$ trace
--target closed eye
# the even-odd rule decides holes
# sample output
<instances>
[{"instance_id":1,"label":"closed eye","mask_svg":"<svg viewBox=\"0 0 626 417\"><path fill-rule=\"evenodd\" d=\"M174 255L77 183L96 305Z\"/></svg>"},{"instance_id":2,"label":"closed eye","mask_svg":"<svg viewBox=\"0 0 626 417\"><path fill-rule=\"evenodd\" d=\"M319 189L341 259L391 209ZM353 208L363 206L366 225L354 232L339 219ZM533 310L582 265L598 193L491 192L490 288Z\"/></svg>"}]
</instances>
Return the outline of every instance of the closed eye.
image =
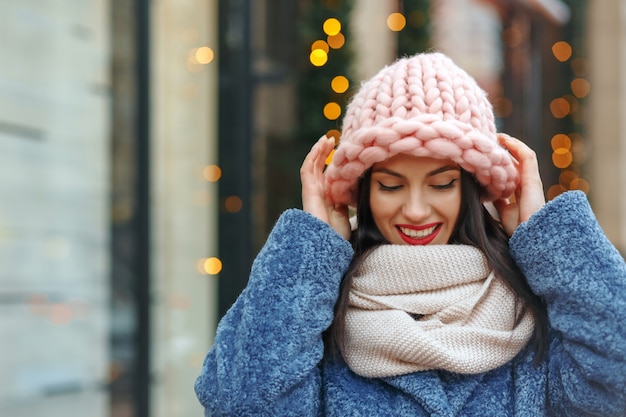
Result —
<instances>
[{"instance_id":1,"label":"closed eye","mask_svg":"<svg viewBox=\"0 0 626 417\"><path fill-rule=\"evenodd\" d=\"M379 185L379 189L383 191L394 191L399 189L403 186L402 185L392 186L388 186L384 184L380 181L377 181Z\"/></svg>"},{"instance_id":2,"label":"closed eye","mask_svg":"<svg viewBox=\"0 0 626 417\"><path fill-rule=\"evenodd\" d=\"M455 182L459 179L455 178L448 182L450 183L439 185L434 185L430 186L437 190L445 190L453 188L455 186Z\"/></svg>"}]
</instances>

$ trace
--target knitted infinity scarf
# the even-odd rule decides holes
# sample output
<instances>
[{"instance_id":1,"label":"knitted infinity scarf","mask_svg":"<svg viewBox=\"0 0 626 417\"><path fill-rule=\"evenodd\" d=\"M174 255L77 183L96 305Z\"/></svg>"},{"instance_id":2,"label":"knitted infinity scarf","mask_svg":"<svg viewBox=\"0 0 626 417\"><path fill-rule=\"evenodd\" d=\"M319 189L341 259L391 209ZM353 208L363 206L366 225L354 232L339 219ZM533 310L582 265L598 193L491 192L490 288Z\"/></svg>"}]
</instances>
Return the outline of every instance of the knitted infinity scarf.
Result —
<instances>
[{"instance_id":1,"label":"knitted infinity scarf","mask_svg":"<svg viewBox=\"0 0 626 417\"><path fill-rule=\"evenodd\" d=\"M532 335L534 323L531 313L526 312L516 325L517 314L515 296L502 281L498 279L490 269L483 253L478 248L462 245L438 245L424 246L382 245L370 254L356 272L349 296L350 301L346 317L346 340L342 352L348 365L355 373L367 377L386 377L433 369L441 369L464 374L478 374L496 368L508 362L524 347Z\"/></svg>"}]
</instances>

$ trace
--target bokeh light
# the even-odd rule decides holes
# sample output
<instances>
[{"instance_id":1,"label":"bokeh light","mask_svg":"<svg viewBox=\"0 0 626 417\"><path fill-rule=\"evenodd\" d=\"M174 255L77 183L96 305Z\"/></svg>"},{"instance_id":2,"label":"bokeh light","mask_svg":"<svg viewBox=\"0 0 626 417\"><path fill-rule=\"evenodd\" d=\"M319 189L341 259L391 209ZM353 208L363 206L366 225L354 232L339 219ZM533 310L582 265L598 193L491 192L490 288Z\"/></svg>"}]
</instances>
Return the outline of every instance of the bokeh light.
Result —
<instances>
[{"instance_id":1,"label":"bokeh light","mask_svg":"<svg viewBox=\"0 0 626 417\"><path fill-rule=\"evenodd\" d=\"M590 90L590 83L586 79L582 78L577 78L571 81L571 88L574 95L578 98L584 98L589 94Z\"/></svg>"},{"instance_id":2,"label":"bokeh light","mask_svg":"<svg viewBox=\"0 0 626 417\"><path fill-rule=\"evenodd\" d=\"M327 165L330 165L334 156L335 150L334 148L327 157L325 161L326 166Z\"/></svg>"},{"instance_id":3,"label":"bokeh light","mask_svg":"<svg viewBox=\"0 0 626 417\"><path fill-rule=\"evenodd\" d=\"M325 20L323 24L323 30L327 35L332 36L337 35L341 30L341 22L335 18L330 18Z\"/></svg>"},{"instance_id":4,"label":"bokeh light","mask_svg":"<svg viewBox=\"0 0 626 417\"><path fill-rule=\"evenodd\" d=\"M572 181L573 181L578 178L578 174L575 172L571 170L565 170L560 173L559 178L559 183L563 186L569 189L571 185Z\"/></svg>"},{"instance_id":5,"label":"bokeh light","mask_svg":"<svg viewBox=\"0 0 626 417\"><path fill-rule=\"evenodd\" d=\"M330 36L329 35L327 39L327 43L331 48L335 49L338 49L344 46L345 42L345 38L343 34L339 33L338 34Z\"/></svg>"},{"instance_id":6,"label":"bokeh light","mask_svg":"<svg viewBox=\"0 0 626 417\"><path fill-rule=\"evenodd\" d=\"M243 207L243 202L240 197L236 196L228 196L224 201L224 207L227 212L232 213L236 213L240 211Z\"/></svg>"},{"instance_id":7,"label":"bokeh light","mask_svg":"<svg viewBox=\"0 0 626 417\"><path fill-rule=\"evenodd\" d=\"M552 51L556 59L562 62L569 60L572 54L572 48L570 44L564 41L559 41L554 43L552 47Z\"/></svg>"},{"instance_id":8,"label":"bokeh light","mask_svg":"<svg viewBox=\"0 0 626 417\"><path fill-rule=\"evenodd\" d=\"M326 136L329 138L331 137L333 138L335 142L335 146L338 145L340 139L341 133L339 130L335 129L331 129L326 132Z\"/></svg>"},{"instance_id":9,"label":"bokeh light","mask_svg":"<svg viewBox=\"0 0 626 417\"><path fill-rule=\"evenodd\" d=\"M349 87L349 80L344 76L340 75L333 78L331 82L331 88L337 93L343 93L347 91Z\"/></svg>"},{"instance_id":10,"label":"bokeh light","mask_svg":"<svg viewBox=\"0 0 626 417\"><path fill-rule=\"evenodd\" d=\"M209 165L204 168L203 172L203 176L206 181L212 182L216 182L221 178L222 172L220 167L216 165Z\"/></svg>"},{"instance_id":11,"label":"bokeh light","mask_svg":"<svg viewBox=\"0 0 626 417\"><path fill-rule=\"evenodd\" d=\"M550 187L547 192L547 198L550 200L554 199L554 198L563 193L567 191L567 189L561 185L559 184L555 184Z\"/></svg>"},{"instance_id":12,"label":"bokeh light","mask_svg":"<svg viewBox=\"0 0 626 417\"><path fill-rule=\"evenodd\" d=\"M327 55L330 49L329 46L327 42L323 40L315 40L311 45L311 51L320 50L324 51Z\"/></svg>"},{"instance_id":13,"label":"bokeh light","mask_svg":"<svg viewBox=\"0 0 626 417\"><path fill-rule=\"evenodd\" d=\"M206 47L201 47L197 49L195 53L195 57L198 63L203 64L208 64L213 61L213 60L215 56L214 52L211 48L204 46Z\"/></svg>"},{"instance_id":14,"label":"bokeh light","mask_svg":"<svg viewBox=\"0 0 626 417\"><path fill-rule=\"evenodd\" d=\"M390 30L397 32L401 31L406 25L406 19L404 15L400 13L393 13L387 17L387 25Z\"/></svg>"},{"instance_id":15,"label":"bokeh light","mask_svg":"<svg viewBox=\"0 0 626 417\"><path fill-rule=\"evenodd\" d=\"M573 179L570 184L570 189L573 190L579 190L585 193L586 194L588 194L590 190L590 185L588 181L583 178L578 177L574 179Z\"/></svg>"},{"instance_id":16,"label":"bokeh light","mask_svg":"<svg viewBox=\"0 0 626 417\"><path fill-rule=\"evenodd\" d=\"M570 65L572 69L572 72L578 77L584 77L588 75L589 73L589 61L583 58L575 58L571 60Z\"/></svg>"},{"instance_id":17,"label":"bokeh light","mask_svg":"<svg viewBox=\"0 0 626 417\"><path fill-rule=\"evenodd\" d=\"M562 169L566 168L571 164L573 160L573 156L569 149L563 148L559 148L553 151L552 158L553 164L558 168Z\"/></svg>"},{"instance_id":18,"label":"bokeh light","mask_svg":"<svg viewBox=\"0 0 626 417\"><path fill-rule=\"evenodd\" d=\"M325 65L328 60L328 57L327 52L321 49L314 49L310 54L310 62L315 66L320 67L324 65Z\"/></svg>"},{"instance_id":19,"label":"bokeh light","mask_svg":"<svg viewBox=\"0 0 626 417\"><path fill-rule=\"evenodd\" d=\"M564 134L557 134L552 137L551 142L551 146L554 151L560 148L567 149L565 150L570 150L571 148L571 141L570 137Z\"/></svg>"},{"instance_id":20,"label":"bokeh light","mask_svg":"<svg viewBox=\"0 0 626 417\"><path fill-rule=\"evenodd\" d=\"M203 258L198 261L198 268L197 268L199 272L205 275L215 275L219 274L222 270L222 262L219 258L215 257L210 257L208 258Z\"/></svg>"},{"instance_id":21,"label":"bokeh light","mask_svg":"<svg viewBox=\"0 0 626 417\"><path fill-rule=\"evenodd\" d=\"M557 98L553 100L550 104L550 108L551 112L555 118L563 118L567 116L570 112L571 108L570 104L566 98L560 97L562 98Z\"/></svg>"},{"instance_id":22,"label":"bokeh light","mask_svg":"<svg viewBox=\"0 0 626 417\"><path fill-rule=\"evenodd\" d=\"M323 113L326 118L330 120L334 120L338 119L341 115L341 111L342 113L341 107L338 103L334 102L329 102L324 106Z\"/></svg>"}]
</instances>

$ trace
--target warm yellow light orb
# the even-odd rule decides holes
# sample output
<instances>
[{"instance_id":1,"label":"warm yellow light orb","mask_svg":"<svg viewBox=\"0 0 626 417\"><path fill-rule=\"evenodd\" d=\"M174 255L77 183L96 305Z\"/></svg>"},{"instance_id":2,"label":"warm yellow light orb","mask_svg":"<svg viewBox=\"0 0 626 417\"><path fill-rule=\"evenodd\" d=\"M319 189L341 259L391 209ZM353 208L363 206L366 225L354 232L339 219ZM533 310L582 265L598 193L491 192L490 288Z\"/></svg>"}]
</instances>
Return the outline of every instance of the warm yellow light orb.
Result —
<instances>
[{"instance_id":1,"label":"warm yellow light orb","mask_svg":"<svg viewBox=\"0 0 626 417\"><path fill-rule=\"evenodd\" d=\"M397 32L401 31L406 25L406 20L405 16L400 13L393 13L387 17L387 25L390 30Z\"/></svg>"},{"instance_id":2,"label":"warm yellow light orb","mask_svg":"<svg viewBox=\"0 0 626 417\"><path fill-rule=\"evenodd\" d=\"M572 48L570 44L564 41L560 41L553 44L552 49L553 54L558 61L564 62L571 58L572 52Z\"/></svg>"},{"instance_id":3,"label":"warm yellow light orb","mask_svg":"<svg viewBox=\"0 0 626 417\"><path fill-rule=\"evenodd\" d=\"M328 18L323 24L323 30L327 35L332 36L337 35L341 30L341 22L335 18Z\"/></svg>"},{"instance_id":4,"label":"warm yellow light orb","mask_svg":"<svg viewBox=\"0 0 626 417\"><path fill-rule=\"evenodd\" d=\"M315 66L320 67L324 65L325 65L328 60L328 53L321 49L316 49L311 52L310 57L310 62Z\"/></svg>"},{"instance_id":5,"label":"warm yellow light orb","mask_svg":"<svg viewBox=\"0 0 626 417\"><path fill-rule=\"evenodd\" d=\"M221 178L222 172L220 167L216 165L209 165L204 168L203 172L203 176L206 181L212 182L216 182Z\"/></svg>"},{"instance_id":6,"label":"warm yellow light orb","mask_svg":"<svg viewBox=\"0 0 626 417\"><path fill-rule=\"evenodd\" d=\"M552 149L555 151L558 149L562 148L568 150L571 148L571 140L568 135L562 134L557 134L552 137L551 142Z\"/></svg>"},{"instance_id":7,"label":"warm yellow light orb","mask_svg":"<svg viewBox=\"0 0 626 417\"><path fill-rule=\"evenodd\" d=\"M222 269L222 262L219 258L215 257L210 257L212 258L207 258L203 260L202 266L203 272L210 275L216 275L220 273Z\"/></svg>"},{"instance_id":8,"label":"warm yellow light orb","mask_svg":"<svg viewBox=\"0 0 626 417\"><path fill-rule=\"evenodd\" d=\"M338 34L330 36L328 36L327 41L328 45L332 48L334 49L338 49L344 46L345 42L345 38L343 34L339 33Z\"/></svg>"},{"instance_id":9,"label":"warm yellow light orb","mask_svg":"<svg viewBox=\"0 0 626 417\"><path fill-rule=\"evenodd\" d=\"M329 52L329 46L326 41L322 40L317 40L313 42L311 46L311 51L313 51L317 49L319 49L327 53Z\"/></svg>"},{"instance_id":10,"label":"warm yellow light orb","mask_svg":"<svg viewBox=\"0 0 626 417\"><path fill-rule=\"evenodd\" d=\"M344 76L339 75L333 78L331 82L331 87L334 92L339 93L343 93L347 91L349 87L349 80Z\"/></svg>"},{"instance_id":11,"label":"warm yellow light orb","mask_svg":"<svg viewBox=\"0 0 626 417\"><path fill-rule=\"evenodd\" d=\"M341 114L341 108L339 104L334 102L328 102L324 107L323 112L325 117L330 120L335 120L339 118Z\"/></svg>"},{"instance_id":12,"label":"warm yellow light orb","mask_svg":"<svg viewBox=\"0 0 626 417\"><path fill-rule=\"evenodd\" d=\"M195 53L195 57L198 63L203 64L207 64L213 61L215 55L213 50L211 48L204 46L206 47L201 47L197 49Z\"/></svg>"},{"instance_id":13,"label":"warm yellow light orb","mask_svg":"<svg viewBox=\"0 0 626 417\"><path fill-rule=\"evenodd\" d=\"M574 95L578 98L584 98L589 94L590 90L590 83L586 79L582 78L575 78L571 83L571 89Z\"/></svg>"},{"instance_id":14,"label":"warm yellow light orb","mask_svg":"<svg viewBox=\"0 0 626 417\"><path fill-rule=\"evenodd\" d=\"M573 156L571 152L567 149L563 148L558 148L553 152L552 157L553 164L558 168L562 169L566 168L571 164L573 160Z\"/></svg>"},{"instance_id":15,"label":"warm yellow light orb","mask_svg":"<svg viewBox=\"0 0 626 417\"><path fill-rule=\"evenodd\" d=\"M562 98L557 98L553 100L550 104L550 108L551 112L555 118L563 118L567 116L570 112L571 108L570 104L567 99L560 97Z\"/></svg>"}]
</instances>

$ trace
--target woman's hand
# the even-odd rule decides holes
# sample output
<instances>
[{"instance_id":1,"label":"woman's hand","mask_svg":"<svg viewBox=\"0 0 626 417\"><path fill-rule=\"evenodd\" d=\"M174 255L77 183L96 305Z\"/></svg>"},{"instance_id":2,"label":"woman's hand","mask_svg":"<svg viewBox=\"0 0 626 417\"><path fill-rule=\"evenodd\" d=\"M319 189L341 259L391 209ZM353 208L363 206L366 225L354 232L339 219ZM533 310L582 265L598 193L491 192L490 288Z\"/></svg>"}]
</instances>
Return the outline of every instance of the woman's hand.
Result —
<instances>
[{"instance_id":1,"label":"woman's hand","mask_svg":"<svg viewBox=\"0 0 626 417\"><path fill-rule=\"evenodd\" d=\"M545 198L536 155L534 151L521 141L505 134L500 133L498 136L499 143L506 148L514 158L520 177L520 182L513 195L506 199L494 201L494 204L500 216L503 227L506 233L511 236L520 224L527 221L533 214L545 205Z\"/></svg>"},{"instance_id":2,"label":"woman's hand","mask_svg":"<svg viewBox=\"0 0 626 417\"><path fill-rule=\"evenodd\" d=\"M303 209L328 224L343 237L348 240L350 236L351 230L348 217L348 210L347 206L341 205L335 205L325 196L323 173L326 159L333 149L335 144L334 139L323 136L318 141L312 148L304 160L300 170L300 174L302 186L302 199Z\"/></svg>"}]
</instances>

